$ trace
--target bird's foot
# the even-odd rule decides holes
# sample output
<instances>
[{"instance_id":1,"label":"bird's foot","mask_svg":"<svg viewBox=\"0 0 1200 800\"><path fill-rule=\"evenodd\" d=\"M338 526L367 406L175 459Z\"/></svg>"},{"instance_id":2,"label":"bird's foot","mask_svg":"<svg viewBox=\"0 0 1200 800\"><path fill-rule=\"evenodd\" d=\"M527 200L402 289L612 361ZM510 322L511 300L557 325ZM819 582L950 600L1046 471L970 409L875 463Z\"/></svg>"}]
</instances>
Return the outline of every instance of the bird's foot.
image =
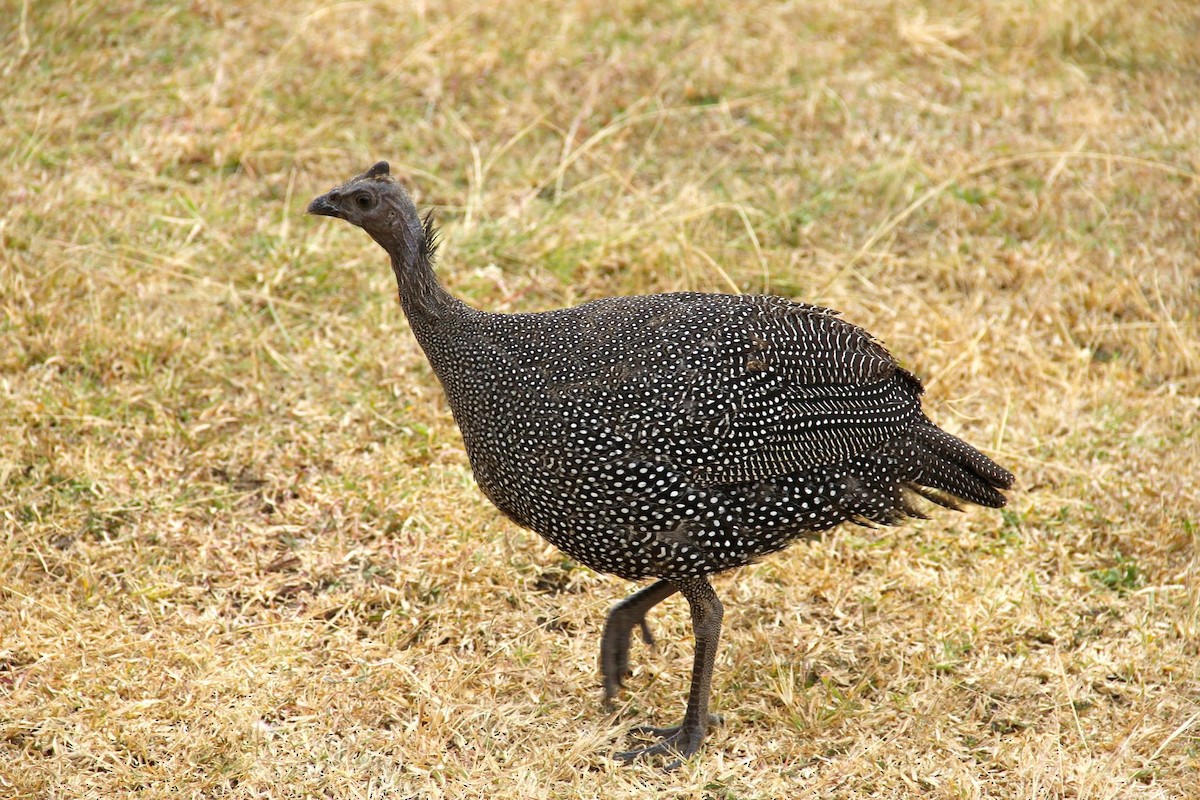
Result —
<instances>
[{"instance_id":1,"label":"bird's foot","mask_svg":"<svg viewBox=\"0 0 1200 800\"><path fill-rule=\"evenodd\" d=\"M689 726L685 723L670 727L636 726L629 731L634 736L659 740L647 746L617 753L616 758L627 763L640 759L660 755L672 755L678 757L663 768L668 771L672 771L682 766L682 761L690 757L697 751L707 732L708 727L722 724L723 720L720 716L709 714L705 724Z\"/></svg>"},{"instance_id":2,"label":"bird's foot","mask_svg":"<svg viewBox=\"0 0 1200 800\"><path fill-rule=\"evenodd\" d=\"M648 646L653 647L656 642L644 617L611 619L605 627L602 637L600 667L604 688L604 701L609 704L622 688L624 678L631 674L629 663L629 653L632 631L635 626L640 628L642 640Z\"/></svg>"}]
</instances>

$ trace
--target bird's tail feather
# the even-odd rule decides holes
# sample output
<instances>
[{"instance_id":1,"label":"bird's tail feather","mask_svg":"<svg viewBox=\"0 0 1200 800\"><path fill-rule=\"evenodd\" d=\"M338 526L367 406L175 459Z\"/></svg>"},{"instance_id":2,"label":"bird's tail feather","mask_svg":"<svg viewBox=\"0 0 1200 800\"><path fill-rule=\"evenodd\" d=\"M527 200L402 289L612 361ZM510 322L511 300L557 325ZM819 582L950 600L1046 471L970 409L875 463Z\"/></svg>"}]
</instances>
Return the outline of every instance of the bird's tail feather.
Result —
<instances>
[{"instance_id":1,"label":"bird's tail feather","mask_svg":"<svg viewBox=\"0 0 1200 800\"><path fill-rule=\"evenodd\" d=\"M1013 475L977 450L961 440L939 429L931 423L922 423L912 431L910 442L915 453L914 471L909 479L913 491L940 504L953 506L953 497L979 505L998 508L1005 505L1007 499L999 490L1012 487ZM939 496L941 492L952 497Z\"/></svg>"}]
</instances>

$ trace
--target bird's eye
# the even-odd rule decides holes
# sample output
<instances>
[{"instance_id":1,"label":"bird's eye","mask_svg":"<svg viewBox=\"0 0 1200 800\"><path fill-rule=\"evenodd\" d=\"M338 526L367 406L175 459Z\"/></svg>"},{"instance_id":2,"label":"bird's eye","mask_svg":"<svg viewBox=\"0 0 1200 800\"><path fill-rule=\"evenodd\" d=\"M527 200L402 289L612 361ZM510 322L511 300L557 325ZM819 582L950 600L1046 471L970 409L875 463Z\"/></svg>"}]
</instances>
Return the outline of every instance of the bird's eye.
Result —
<instances>
[{"instance_id":1,"label":"bird's eye","mask_svg":"<svg viewBox=\"0 0 1200 800\"><path fill-rule=\"evenodd\" d=\"M365 210L371 208L374 202L373 197L369 194L364 192L355 195L354 200L355 205L360 209Z\"/></svg>"}]
</instances>

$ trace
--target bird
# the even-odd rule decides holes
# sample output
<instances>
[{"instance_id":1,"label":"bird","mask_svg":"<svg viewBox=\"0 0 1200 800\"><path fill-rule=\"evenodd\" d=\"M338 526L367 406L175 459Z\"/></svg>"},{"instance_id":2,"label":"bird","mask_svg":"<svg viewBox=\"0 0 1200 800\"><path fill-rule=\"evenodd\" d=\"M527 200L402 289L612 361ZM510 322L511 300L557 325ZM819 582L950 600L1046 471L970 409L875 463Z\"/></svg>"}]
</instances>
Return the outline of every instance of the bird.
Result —
<instances>
[{"instance_id":1,"label":"bird","mask_svg":"<svg viewBox=\"0 0 1200 800\"><path fill-rule=\"evenodd\" d=\"M615 754L623 762L660 757L673 769L696 753L716 717L708 710L724 610L709 579L847 522L873 527L926 516L927 502L954 509L966 503L995 508L1004 506L1015 476L967 443L937 427L921 409L922 382L899 364L878 339L826 308L768 295L681 292L599 298L573 307L526 313L495 313L477 309L452 296L433 271L439 236L431 211L422 217L406 189L382 161L311 201L307 213L335 217L365 230L389 255L404 315L446 396L480 490L507 518L539 534L573 559L597 571L648 584L611 608L601 632L599 665L605 702L613 701L630 675L630 645L635 630L653 645L647 612L678 592L688 602L695 644L690 686L683 719L677 726L632 728L643 745Z\"/></svg>"}]
</instances>

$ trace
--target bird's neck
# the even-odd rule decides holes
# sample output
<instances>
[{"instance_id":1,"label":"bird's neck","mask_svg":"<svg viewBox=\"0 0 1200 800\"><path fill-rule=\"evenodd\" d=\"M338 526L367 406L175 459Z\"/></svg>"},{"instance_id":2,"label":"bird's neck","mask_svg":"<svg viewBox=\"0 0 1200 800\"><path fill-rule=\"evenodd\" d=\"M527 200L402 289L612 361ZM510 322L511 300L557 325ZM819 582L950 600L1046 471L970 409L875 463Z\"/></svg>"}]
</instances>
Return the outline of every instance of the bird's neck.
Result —
<instances>
[{"instance_id":1,"label":"bird's neck","mask_svg":"<svg viewBox=\"0 0 1200 800\"><path fill-rule=\"evenodd\" d=\"M449 395L455 391L454 383L460 367L456 363L456 346L461 346L463 338L470 336L471 321L481 314L452 296L437 278L433 268L433 246L429 240L432 231L420 223L414 210L404 225L395 226L380 235L372 234L389 254L398 289L400 302L412 330L433 369Z\"/></svg>"},{"instance_id":2,"label":"bird's neck","mask_svg":"<svg viewBox=\"0 0 1200 800\"><path fill-rule=\"evenodd\" d=\"M466 355L474 349L471 343L478 335L478 322L485 314L454 298L437 279L428 258L415 263L404 263L393 256L392 261L397 280L400 301L412 332L444 390L457 420L469 439L469 421L464 428L464 420L470 420L473 412L463 409L462 398L470 396L463 383L471 374L471 364Z\"/></svg>"},{"instance_id":3,"label":"bird's neck","mask_svg":"<svg viewBox=\"0 0 1200 800\"><path fill-rule=\"evenodd\" d=\"M427 238L432 234L422 224L413 207L401 211L389 227L367 231L389 255L397 284L402 307L414 329L434 324L450 315L451 311L462 305L440 283L433 269L433 248Z\"/></svg>"},{"instance_id":4,"label":"bird's neck","mask_svg":"<svg viewBox=\"0 0 1200 800\"><path fill-rule=\"evenodd\" d=\"M401 305L414 330L435 324L452 316L452 312L459 310L464 304L452 296L439 281L428 258L423 257L403 258L393 252L391 260L396 279Z\"/></svg>"}]
</instances>

